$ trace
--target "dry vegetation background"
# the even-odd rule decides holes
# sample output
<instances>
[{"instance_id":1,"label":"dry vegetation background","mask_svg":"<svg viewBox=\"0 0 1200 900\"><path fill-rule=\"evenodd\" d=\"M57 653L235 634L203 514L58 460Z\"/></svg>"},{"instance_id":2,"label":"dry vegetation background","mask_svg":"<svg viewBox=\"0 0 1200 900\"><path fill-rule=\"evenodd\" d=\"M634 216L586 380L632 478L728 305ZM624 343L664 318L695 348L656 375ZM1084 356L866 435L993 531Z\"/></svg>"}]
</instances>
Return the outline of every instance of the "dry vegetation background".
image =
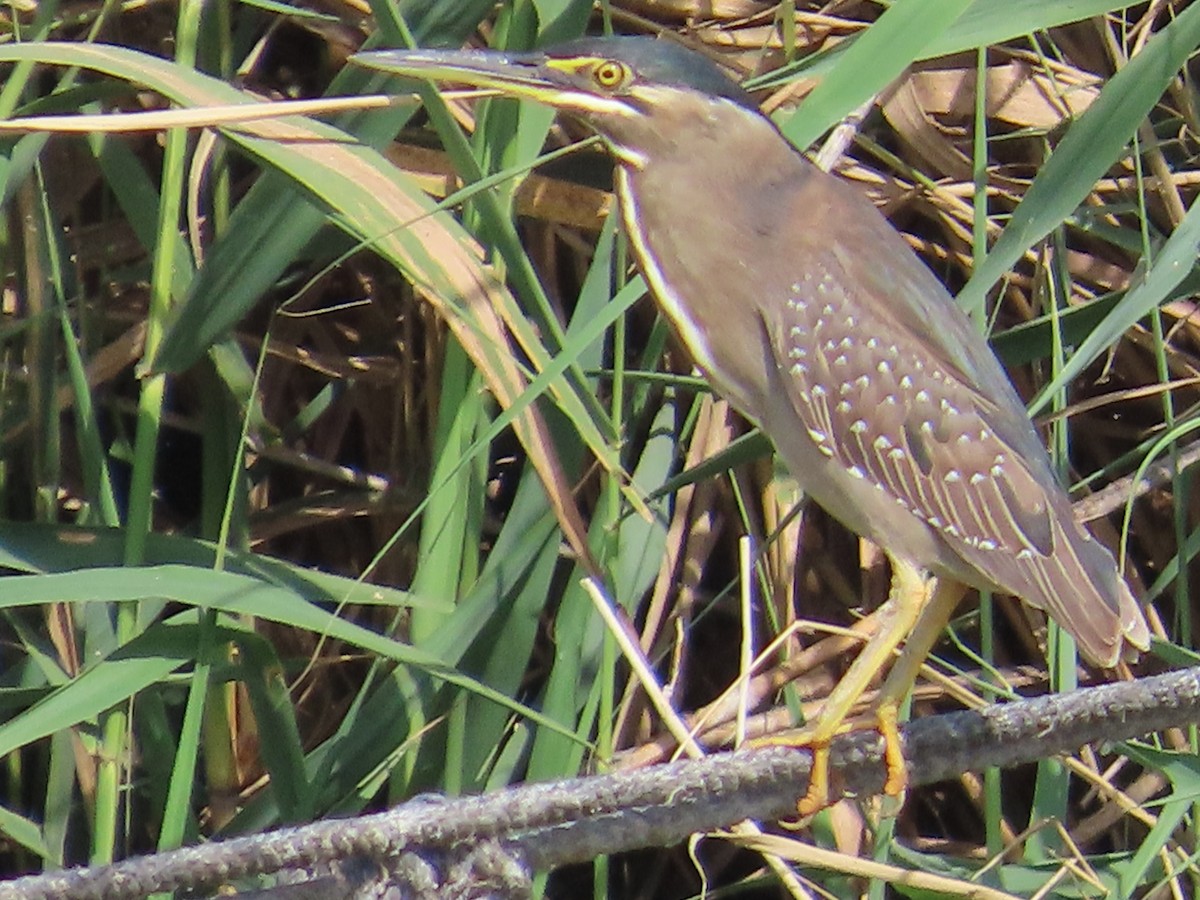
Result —
<instances>
[{"instance_id":1,"label":"dry vegetation background","mask_svg":"<svg viewBox=\"0 0 1200 900\"><path fill-rule=\"evenodd\" d=\"M0 601L0 874L12 875L390 805L424 791L466 792L666 759L676 750L580 585L586 545L672 703L712 748L810 716L850 659L853 641L824 625L852 626L887 593L883 558L800 498L763 441L700 384L632 277L610 214L611 163L593 143L530 171L538 155L588 137L544 110L425 95L429 103L323 117L364 146L309 118L208 130L103 133L1 137L0 561L11 573ZM989 332L1080 498L1186 446L1200 400L1195 296L1197 107L1191 55L1200 35L1191 3L911 3L844 2L380 2L244 3L91 2L7 4L2 13L3 116L107 113L383 92L384 80L344 64L365 41L523 46L584 32L669 33L726 64L803 147L869 100L835 169L870 195ZM904 870L936 871L1011 896L1194 896L1196 734L1184 733L912 792L894 821L870 804L842 803L795 838L845 854L844 866L803 868L793 891L832 897L901 893ZM970 596L915 696L914 715L1095 680L1044 617L1007 600ZM1188 663L1195 638L1188 574L1197 543L1196 494L1186 471L1092 526L1124 559L1162 641L1129 675ZM714 839L698 850L653 851L555 875L552 896L686 897L720 884L760 897L782 893L759 856ZM854 876L857 857L886 862L886 877ZM875 33L870 66L849 54ZM750 675L747 660L783 634Z\"/></svg>"}]
</instances>

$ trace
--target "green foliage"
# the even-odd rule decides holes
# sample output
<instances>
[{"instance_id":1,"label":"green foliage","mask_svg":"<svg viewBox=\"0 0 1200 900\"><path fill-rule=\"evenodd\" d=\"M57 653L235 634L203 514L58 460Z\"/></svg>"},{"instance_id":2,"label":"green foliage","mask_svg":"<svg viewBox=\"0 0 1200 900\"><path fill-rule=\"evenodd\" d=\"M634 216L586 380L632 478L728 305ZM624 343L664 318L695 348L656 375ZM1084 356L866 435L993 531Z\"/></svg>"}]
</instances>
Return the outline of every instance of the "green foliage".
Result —
<instances>
[{"instance_id":1,"label":"green foliage","mask_svg":"<svg viewBox=\"0 0 1200 900\"><path fill-rule=\"evenodd\" d=\"M0 825L5 875L89 860L362 810L427 791L466 792L573 775L658 732L580 581L600 577L607 598L638 626L662 677L680 679L676 701L715 697L738 672L736 628L727 624L737 535L753 533L764 547L751 581L769 589L762 630L782 628L788 596L862 603L858 552L818 518L804 524L831 561L798 560L786 486L762 474L770 447L757 433L724 433L698 383L664 365L665 332L642 307L617 226L516 225L521 189L558 135L547 109L483 100L467 134L460 109L422 87L427 117L462 180L438 203L386 153L394 136L414 123L415 103L340 113L332 124L304 115L166 131L161 146L143 136L7 137L0 158L0 198L9 213L0 249L14 303L1 323L0 563L12 571L0 596ZM1195 370L1186 315L1163 327L1164 308L1190 303L1198 228L1194 205L1172 219L1154 200L1141 166L1188 181L1196 124L1186 104L1166 105L1200 39L1200 5L1177 4L1127 61L1108 53L1134 23L1119 2L896 3L856 34L757 82L822 78L807 101L775 116L788 136L807 145L919 61L1001 44L1063 78L1071 48L1055 28L1077 22L1114 69L1080 116L985 137L986 155L1025 140L1009 171L990 171L992 193L938 192L953 178L885 148L904 141L863 141L857 153L899 197L928 194L942 204L916 210L937 261L967 307L987 313L1000 355L1040 389L1034 409L1090 391L1099 361L1141 325L1125 383L1162 390L1143 429L1074 454L1084 479L1121 475L1192 428L1195 385L1166 386ZM170 34L175 59L101 42L118 8L106 3L81 20L43 3L32 20L7 22L0 114L99 113L163 99L188 109L261 103L234 75L288 5L261 0L243 5L184 3ZM1030 896L1057 878L1056 896L1132 896L1171 879L1197 886L1186 857L1196 808L1195 749L1132 746L1115 752L1171 782L1157 809L1112 834L1113 853L1086 849L1095 880L1061 880L1066 846L1049 827L1026 855L984 870L949 853L915 852L881 829L876 853L892 862ZM583 32L591 3L438 1L372 5L389 42L461 43L484 21L497 43L519 48ZM1165 529L1147 511L1131 553L1174 612L1183 660L1191 631L1187 569L1200 543L1186 516L1190 483L1176 477ZM977 825L994 847L1002 820L1044 811L1062 819L1083 814L1065 771L1042 769L1018 811L995 802ZM963 196L973 201L994 240L970 275L957 269ZM330 96L360 96L385 89L380 76L346 66L321 84ZM575 187L606 181L605 158L585 150L555 160ZM1073 652L1053 640L1051 667L1073 678ZM1120 270L1106 288L1073 255ZM619 893L619 878L599 866L597 892ZM1134 186L1118 195L1096 186L1119 175ZM729 652L706 657L695 634ZM80 242L91 215L102 234Z\"/></svg>"}]
</instances>

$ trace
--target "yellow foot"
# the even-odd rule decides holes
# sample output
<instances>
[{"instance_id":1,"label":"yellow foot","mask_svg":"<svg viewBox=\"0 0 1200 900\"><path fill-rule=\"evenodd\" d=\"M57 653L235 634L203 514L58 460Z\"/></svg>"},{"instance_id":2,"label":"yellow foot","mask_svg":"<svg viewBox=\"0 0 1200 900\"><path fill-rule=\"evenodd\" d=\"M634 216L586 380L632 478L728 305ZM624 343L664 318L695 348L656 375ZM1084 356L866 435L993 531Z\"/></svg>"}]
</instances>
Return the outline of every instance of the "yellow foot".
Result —
<instances>
[{"instance_id":1,"label":"yellow foot","mask_svg":"<svg viewBox=\"0 0 1200 900\"><path fill-rule=\"evenodd\" d=\"M802 731L755 738L746 745L753 748L781 746L810 751L812 758L808 787L804 796L798 801L797 811L801 819L807 819L831 805L838 798L831 798L830 774L829 769L830 741L806 729ZM838 730L838 734L873 728L878 730L884 741L884 762L886 769L884 792L891 800L901 800L908 783L907 764L904 758L898 723L898 709L894 703L884 703L875 712L875 721L873 726L860 720L859 724L844 722Z\"/></svg>"},{"instance_id":2,"label":"yellow foot","mask_svg":"<svg viewBox=\"0 0 1200 900\"><path fill-rule=\"evenodd\" d=\"M908 772L898 727L898 710L895 704L885 702L876 710L877 727L884 740L884 760L887 773L883 792L890 798L900 799L908 785Z\"/></svg>"},{"instance_id":3,"label":"yellow foot","mask_svg":"<svg viewBox=\"0 0 1200 900\"><path fill-rule=\"evenodd\" d=\"M817 734L810 727L796 731L792 731L750 739L745 746L749 748L783 747L810 752L812 759L806 794L797 802L797 811L802 821L831 806L829 772L829 740ZM852 726L845 725L842 730L850 731Z\"/></svg>"},{"instance_id":4,"label":"yellow foot","mask_svg":"<svg viewBox=\"0 0 1200 900\"><path fill-rule=\"evenodd\" d=\"M797 814L803 819L813 816L830 805L829 790L829 745L824 743L808 745L812 755L809 783L805 796L797 802Z\"/></svg>"}]
</instances>

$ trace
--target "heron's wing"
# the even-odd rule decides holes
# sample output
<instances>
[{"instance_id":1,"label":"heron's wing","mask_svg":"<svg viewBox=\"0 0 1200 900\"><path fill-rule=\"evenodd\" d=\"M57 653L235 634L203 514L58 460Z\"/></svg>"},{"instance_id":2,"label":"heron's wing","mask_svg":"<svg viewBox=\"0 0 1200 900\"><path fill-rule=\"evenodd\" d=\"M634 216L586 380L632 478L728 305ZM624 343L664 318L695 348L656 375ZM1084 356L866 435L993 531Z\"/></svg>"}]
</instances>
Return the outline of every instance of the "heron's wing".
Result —
<instances>
[{"instance_id":1,"label":"heron's wing","mask_svg":"<svg viewBox=\"0 0 1200 900\"><path fill-rule=\"evenodd\" d=\"M847 297L841 286L855 282L837 269L837 258L827 256L800 277L778 321L765 323L772 350L791 404L817 449L941 535L947 545L987 581L1046 610L1075 637L1086 656L1105 666L1119 659L1125 639L1143 649L1149 640L1142 615L1107 551L1080 526L1010 385L972 385L969 374L943 359L927 340L857 297ZM961 316L945 291L944 317Z\"/></svg>"}]
</instances>

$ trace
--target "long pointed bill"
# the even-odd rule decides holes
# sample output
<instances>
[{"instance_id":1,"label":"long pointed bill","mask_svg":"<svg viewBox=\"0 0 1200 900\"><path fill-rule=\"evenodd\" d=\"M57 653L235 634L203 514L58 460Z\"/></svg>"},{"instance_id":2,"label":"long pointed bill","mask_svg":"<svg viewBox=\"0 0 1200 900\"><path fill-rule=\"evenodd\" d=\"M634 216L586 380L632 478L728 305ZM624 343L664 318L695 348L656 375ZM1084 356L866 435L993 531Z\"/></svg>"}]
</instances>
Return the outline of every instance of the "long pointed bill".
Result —
<instances>
[{"instance_id":1,"label":"long pointed bill","mask_svg":"<svg viewBox=\"0 0 1200 900\"><path fill-rule=\"evenodd\" d=\"M393 74L440 82L447 82L494 90L510 96L535 100L556 106L564 105L564 92L576 93L556 71L545 66L546 57L539 53L505 53L497 51L467 50L391 50L359 53L349 58L352 63Z\"/></svg>"},{"instance_id":2,"label":"long pointed bill","mask_svg":"<svg viewBox=\"0 0 1200 900\"><path fill-rule=\"evenodd\" d=\"M353 63L393 74L443 83L453 83L493 90L505 96L536 101L558 109L585 115L607 116L628 114L628 104L617 97L598 92L584 73L603 60L593 56L581 58L557 58L540 52L518 53L484 50L394 50L359 53L349 59Z\"/></svg>"}]
</instances>

